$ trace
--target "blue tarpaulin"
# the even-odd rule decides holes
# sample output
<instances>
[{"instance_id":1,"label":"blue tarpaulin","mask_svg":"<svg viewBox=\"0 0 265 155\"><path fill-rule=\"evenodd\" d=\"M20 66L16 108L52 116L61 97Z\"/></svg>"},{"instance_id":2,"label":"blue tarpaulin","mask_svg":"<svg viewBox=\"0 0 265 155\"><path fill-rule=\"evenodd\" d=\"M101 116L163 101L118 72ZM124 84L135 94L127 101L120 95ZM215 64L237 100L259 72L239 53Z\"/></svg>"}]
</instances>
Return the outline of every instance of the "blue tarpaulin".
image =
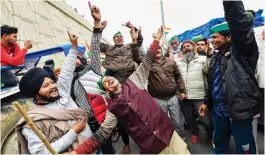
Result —
<instances>
[{"instance_id":1,"label":"blue tarpaulin","mask_svg":"<svg viewBox=\"0 0 265 155\"><path fill-rule=\"evenodd\" d=\"M181 34L177 35L176 35L180 42L183 42L185 40L190 40L196 36L201 35L208 39L211 37L210 32L210 28L211 28L216 25L221 23L225 22L225 19L223 18L216 18L209 21L209 22L205 24L195 28L191 30L188 30ZM254 27L256 27L260 26L264 24L264 16L262 16L263 10L262 8L255 13L256 15L254 23Z\"/></svg>"},{"instance_id":2,"label":"blue tarpaulin","mask_svg":"<svg viewBox=\"0 0 265 155\"><path fill-rule=\"evenodd\" d=\"M72 45L71 44L68 44L60 46L62 47L66 55L68 55L69 51L72 47ZM85 46L78 46L77 49L78 52L84 54L85 54L86 48Z\"/></svg>"}]
</instances>

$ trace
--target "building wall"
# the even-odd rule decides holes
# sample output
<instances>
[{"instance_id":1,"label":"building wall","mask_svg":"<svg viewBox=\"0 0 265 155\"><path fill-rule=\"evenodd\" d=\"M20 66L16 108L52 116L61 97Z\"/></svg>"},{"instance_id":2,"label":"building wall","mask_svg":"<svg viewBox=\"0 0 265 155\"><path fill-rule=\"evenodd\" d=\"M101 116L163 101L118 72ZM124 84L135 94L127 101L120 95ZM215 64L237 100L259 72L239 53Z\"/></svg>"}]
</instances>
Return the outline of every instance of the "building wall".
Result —
<instances>
[{"instance_id":1,"label":"building wall","mask_svg":"<svg viewBox=\"0 0 265 155\"><path fill-rule=\"evenodd\" d=\"M14 26L18 28L18 43L22 48L25 40L32 40L33 48L29 52L35 51L69 43L68 35L67 34L67 30L75 33L79 37L78 41L80 46L85 46L85 41L91 42L90 41L92 33L92 25L63 1L61 0L54 1L42 0L33 1L31 0L23 0L17 1L11 0L5 0L1 2L1 25L7 25ZM107 40L102 39L103 42L107 42Z\"/></svg>"}]
</instances>

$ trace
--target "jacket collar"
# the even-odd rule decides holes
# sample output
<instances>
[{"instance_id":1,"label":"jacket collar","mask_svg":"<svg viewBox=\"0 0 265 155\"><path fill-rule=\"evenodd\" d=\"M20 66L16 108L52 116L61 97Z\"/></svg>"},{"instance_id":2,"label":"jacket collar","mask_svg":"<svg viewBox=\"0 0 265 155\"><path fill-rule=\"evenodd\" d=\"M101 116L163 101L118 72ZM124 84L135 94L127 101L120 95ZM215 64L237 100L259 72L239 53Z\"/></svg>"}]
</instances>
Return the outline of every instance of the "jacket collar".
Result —
<instances>
[{"instance_id":1,"label":"jacket collar","mask_svg":"<svg viewBox=\"0 0 265 155\"><path fill-rule=\"evenodd\" d=\"M123 46L124 46L124 44L120 45L118 45L114 44L116 45L112 46L111 50L113 50L117 48L119 48Z\"/></svg>"},{"instance_id":2,"label":"jacket collar","mask_svg":"<svg viewBox=\"0 0 265 155\"><path fill-rule=\"evenodd\" d=\"M230 52L232 48L232 45L233 44L229 43L224 53L223 53L219 50L216 55L224 55L228 52Z\"/></svg>"}]
</instances>

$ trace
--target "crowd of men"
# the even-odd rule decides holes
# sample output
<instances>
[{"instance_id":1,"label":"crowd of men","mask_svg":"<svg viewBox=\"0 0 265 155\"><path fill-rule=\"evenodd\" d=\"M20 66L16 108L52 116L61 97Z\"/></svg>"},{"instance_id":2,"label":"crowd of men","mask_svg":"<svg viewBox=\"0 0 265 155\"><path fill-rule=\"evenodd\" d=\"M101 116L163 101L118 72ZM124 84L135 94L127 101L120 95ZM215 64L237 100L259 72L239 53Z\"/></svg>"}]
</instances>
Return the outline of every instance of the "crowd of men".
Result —
<instances>
[{"instance_id":1,"label":"crowd of men","mask_svg":"<svg viewBox=\"0 0 265 155\"><path fill-rule=\"evenodd\" d=\"M78 37L74 34L68 33L72 46L60 69L55 69L53 60L46 61L43 68L34 68L28 71L19 82L13 71L6 71L1 73L1 82L5 86L19 85L20 92L27 97L33 98L34 105L27 113L50 143L53 148L59 153L84 154L94 153L101 154L115 154L110 137L115 129L119 132L125 145L122 152L126 154L130 152L129 141L130 136L139 147L140 153L155 154L190 154L188 147L184 140L183 132L185 123L190 127L192 134L189 140L193 144L197 144L199 139L197 120L200 120L206 131L209 141L214 145L212 153L221 154L227 154L231 135L235 138L236 154L256 154L256 143L253 134L252 123L253 119L259 112L261 94L256 77L256 70L259 57L259 50L253 29L254 15L252 11L245 11L243 3L239 1L224 1L223 4L226 21L211 28L211 40L209 41L201 35L180 44L175 36L169 41L170 45L164 56L159 43L164 33L161 26L153 36L154 40L146 53L142 46L143 38L141 34L141 29L137 29L131 22L124 24L130 31L132 41L128 44L124 43L122 34L118 31L113 37L114 45L106 44L101 42L102 32L107 25L107 21L101 21L101 14L99 8L89 5L94 23L94 27L91 42L91 62L89 63L84 55L77 51ZM26 41L22 51L17 43L17 29L9 26L1 26L1 65L17 66L24 63L24 58L27 52L32 46L30 41ZM23 118L18 123L16 129L18 136L20 154L51 154ZM102 68L100 52L105 53L104 67L107 69L102 73Z\"/></svg>"}]
</instances>

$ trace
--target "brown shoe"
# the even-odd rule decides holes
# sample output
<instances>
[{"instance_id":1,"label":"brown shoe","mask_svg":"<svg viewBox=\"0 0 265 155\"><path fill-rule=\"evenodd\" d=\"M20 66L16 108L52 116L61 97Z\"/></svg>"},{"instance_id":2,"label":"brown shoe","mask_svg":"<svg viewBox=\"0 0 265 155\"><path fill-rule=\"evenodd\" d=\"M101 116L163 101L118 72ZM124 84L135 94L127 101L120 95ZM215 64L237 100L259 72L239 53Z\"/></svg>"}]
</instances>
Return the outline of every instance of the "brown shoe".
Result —
<instances>
[{"instance_id":1,"label":"brown shoe","mask_svg":"<svg viewBox=\"0 0 265 155\"><path fill-rule=\"evenodd\" d=\"M122 151L122 154L129 154L130 150L130 149L129 145L125 145Z\"/></svg>"}]
</instances>

